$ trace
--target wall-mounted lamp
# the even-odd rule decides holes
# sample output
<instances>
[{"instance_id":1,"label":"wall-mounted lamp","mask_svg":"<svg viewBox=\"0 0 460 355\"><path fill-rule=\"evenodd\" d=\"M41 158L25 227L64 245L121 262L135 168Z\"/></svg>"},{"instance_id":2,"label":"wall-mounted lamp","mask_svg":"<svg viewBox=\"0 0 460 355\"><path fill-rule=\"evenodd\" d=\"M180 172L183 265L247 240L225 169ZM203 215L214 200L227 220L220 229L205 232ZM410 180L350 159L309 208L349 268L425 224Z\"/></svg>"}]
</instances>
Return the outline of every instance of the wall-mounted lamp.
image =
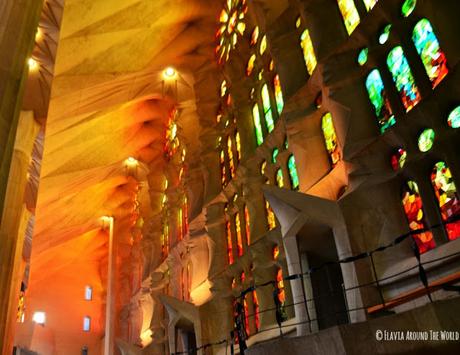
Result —
<instances>
[{"instance_id":1,"label":"wall-mounted lamp","mask_svg":"<svg viewBox=\"0 0 460 355\"><path fill-rule=\"evenodd\" d=\"M34 71L38 70L39 66L39 64L35 59L31 58L30 59L29 57L28 62L29 71Z\"/></svg>"}]
</instances>

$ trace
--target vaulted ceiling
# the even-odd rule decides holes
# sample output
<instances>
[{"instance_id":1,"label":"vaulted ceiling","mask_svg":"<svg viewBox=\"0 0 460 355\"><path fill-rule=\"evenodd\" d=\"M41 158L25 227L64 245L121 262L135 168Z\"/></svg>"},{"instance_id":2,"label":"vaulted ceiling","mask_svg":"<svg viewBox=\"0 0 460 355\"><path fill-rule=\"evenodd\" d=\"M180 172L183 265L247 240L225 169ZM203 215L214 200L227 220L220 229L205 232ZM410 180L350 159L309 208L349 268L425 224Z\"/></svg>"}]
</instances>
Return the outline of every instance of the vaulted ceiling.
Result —
<instances>
[{"instance_id":1,"label":"vaulted ceiling","mask_svg":"<svg viewBox=\"0 0 460 355\"><path fill-rule=\"evenodd\" d=\"M45 6L34 56L40 64L39 70L30 74L24 105L24 109L33 109L37 118L46 122L46 129L31 260L31 286L35 295L54 286L53 280L62 280L64 274L78 275L81 264L93 262L95 257L105 258L106 242L99 235L102 215L112 215L125 232L130 228L129 220L133 212L138 183L126 173L125 159L132 156L140 161L140 174L145 181L143 196L143 213L147 215L152 212L162 190L163 148L168 119L174 106L179 108L179 129L185 143L196 142L188 150L187 158L191 160L200 154L200 144L195 141L200 128L196 102L204 101L200 97L217 97L218 87L214 84L206 86L207 92L195 91L196 81L203 81L203 77L217 71L214 53L216 22L222 5L219 1L201 0L47 0ZM173 66L177 72L175 83L167 82L163 76L164 68Z\"/></svg>"}]
</instances>

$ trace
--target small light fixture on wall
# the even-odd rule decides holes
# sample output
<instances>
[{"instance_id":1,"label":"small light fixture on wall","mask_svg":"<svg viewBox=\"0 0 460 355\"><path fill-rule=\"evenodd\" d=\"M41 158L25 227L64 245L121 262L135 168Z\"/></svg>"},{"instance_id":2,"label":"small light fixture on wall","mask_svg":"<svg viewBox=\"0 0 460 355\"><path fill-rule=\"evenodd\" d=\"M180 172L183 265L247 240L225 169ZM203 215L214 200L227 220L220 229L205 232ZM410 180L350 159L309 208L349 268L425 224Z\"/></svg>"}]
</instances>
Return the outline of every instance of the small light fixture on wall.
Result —
<instances>
[{"instance_id":1,"label":"small light fixture on wall","mask_svg":"<svg viewBox=\"0 0 460 355\"><path fill-rule=\"evenodd\" d=\"M46 322L46 313L42 311L38 311L33 314L32 321L36 323L37 324L44 326Z\"/></svg>"}]
</instances>

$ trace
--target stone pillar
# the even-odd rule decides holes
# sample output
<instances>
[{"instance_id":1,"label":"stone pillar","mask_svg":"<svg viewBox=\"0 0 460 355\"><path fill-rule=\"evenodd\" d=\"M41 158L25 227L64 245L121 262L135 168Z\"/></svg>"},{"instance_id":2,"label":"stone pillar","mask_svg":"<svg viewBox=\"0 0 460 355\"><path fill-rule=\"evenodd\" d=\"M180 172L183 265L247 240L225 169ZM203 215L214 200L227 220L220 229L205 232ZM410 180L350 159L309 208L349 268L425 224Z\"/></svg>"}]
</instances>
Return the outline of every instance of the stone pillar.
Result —
<instances>
[{"instance_id":1,"label":"stone pillar","mask_svg":"<svg viewBox=\"0 0 460 355\"><path fill-rule=\"evenodd\" d=\"M19 0L1 0L0 5L0 53L3 53L0 57L0 215L2 215L1 225L0 248L0 348L4 354L12 354L11 345L13 337L9 332L7 325L9 312L8 308L14 301L15 285L11 285L12 278L17 270L20 257L17 246L23 246L17 239L17 221L12 218L19 218L19 212L22 208L23 191L21 187L25 180L28 161L23 161L24 157L19 156L17 164L11 165L22 98L27 59L33 48L35 34L42 6L42 0L31 1ZM9 182L9 178L15 176L14 187ZM5 214L2 214L5 205ZM9 191L7 198L7 187Z\"/></svg>"},{"instance_id":2,"label":"stone pillar","mask_svg":"<svg viewBox=\"0 0 460 355\"><path fill-rule=\"evenodd\" d=\"M114 246L113 235L114 221L113 217L104 217L104 223L109 224L105 226L108 230L109 245L108 256L108 267L106 301L105 333L104 346L104 355L112 355L114 352L114 330L115 321L114 317L115 313L115 301L114 286L115 262L114 258L115 256L113 248Z\"/></svg>"},{"instance_id":3,"label":"stone pillar","mask_svg":"<svg viewBox=\"0 0 460 355\"><path fill-rule=\"evenodd\" d=\"M310 275L304 277L304 289L305 295L307 300L313 299L314 295ZM309 316L311 320L317 319L316 314L316 310L314 301L307 303L307 307ZM302 253L300 256L301 261L301 265L303 272L306 272L310 267L307 255L306 253ZM316 320L311 322L311 331L314 332L318 331L319 329L317 321Z\"/></svg>"},{"instance_id":4,"label":"stone pillar","mask_svg":"<svg viewBox=\"0 0 460 355\"><path fill-rule=\"evenodd\" d=\"M27 172L31 158L32 150L35 138L39 131L39 126L34 119L32 112L26 112L20 117L11 166L5 202L8 207L3 211L0 229L0 300L1 304L0 315L0 344L3 348L3 353L12 353L13 332L14 328L18 297L22 276L21 272L22 256L25 234L24 217L27 212L24 197L27 181Z\"/></svg>"},{"instance_id":5,"label":"stone pillar","mask_svg":"<svg viewBox=\"0 0 460 355\"><path fill-rule=\"evenodd\" d=\"M307 313L304 303L304 297L302 281L300 279L290 280L293 301L296 319L296 323L306 322L297 326L297 336L301 336L307 334L309 329ZM283 242L285 250L287 264L289 275L300 274L302 271L298 249L297 240L296 235L288 235L283 238Z\"/></svg>"}]
</instances>

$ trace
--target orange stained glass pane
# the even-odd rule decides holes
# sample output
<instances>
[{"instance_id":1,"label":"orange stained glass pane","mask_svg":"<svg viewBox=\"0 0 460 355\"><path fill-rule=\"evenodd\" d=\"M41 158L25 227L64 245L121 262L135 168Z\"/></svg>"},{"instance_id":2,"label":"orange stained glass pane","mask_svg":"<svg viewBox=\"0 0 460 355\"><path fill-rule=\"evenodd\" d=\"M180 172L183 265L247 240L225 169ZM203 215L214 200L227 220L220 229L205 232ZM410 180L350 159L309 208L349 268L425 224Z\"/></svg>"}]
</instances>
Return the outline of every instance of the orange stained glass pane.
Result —
<instances>
[{"instance_id":1,"label":"orange stained glass pane","mask_svg":"<svg viewBox=\"0 0 460 355\"><path fill-rule=\"evenodd\" d=\"M235 215L235 223L237 239L237 244L238 256L242 256L243 254L243 240L241 226L241 220L240 215L241 214L237 213Z\"/></svg>"}]
</instances>

